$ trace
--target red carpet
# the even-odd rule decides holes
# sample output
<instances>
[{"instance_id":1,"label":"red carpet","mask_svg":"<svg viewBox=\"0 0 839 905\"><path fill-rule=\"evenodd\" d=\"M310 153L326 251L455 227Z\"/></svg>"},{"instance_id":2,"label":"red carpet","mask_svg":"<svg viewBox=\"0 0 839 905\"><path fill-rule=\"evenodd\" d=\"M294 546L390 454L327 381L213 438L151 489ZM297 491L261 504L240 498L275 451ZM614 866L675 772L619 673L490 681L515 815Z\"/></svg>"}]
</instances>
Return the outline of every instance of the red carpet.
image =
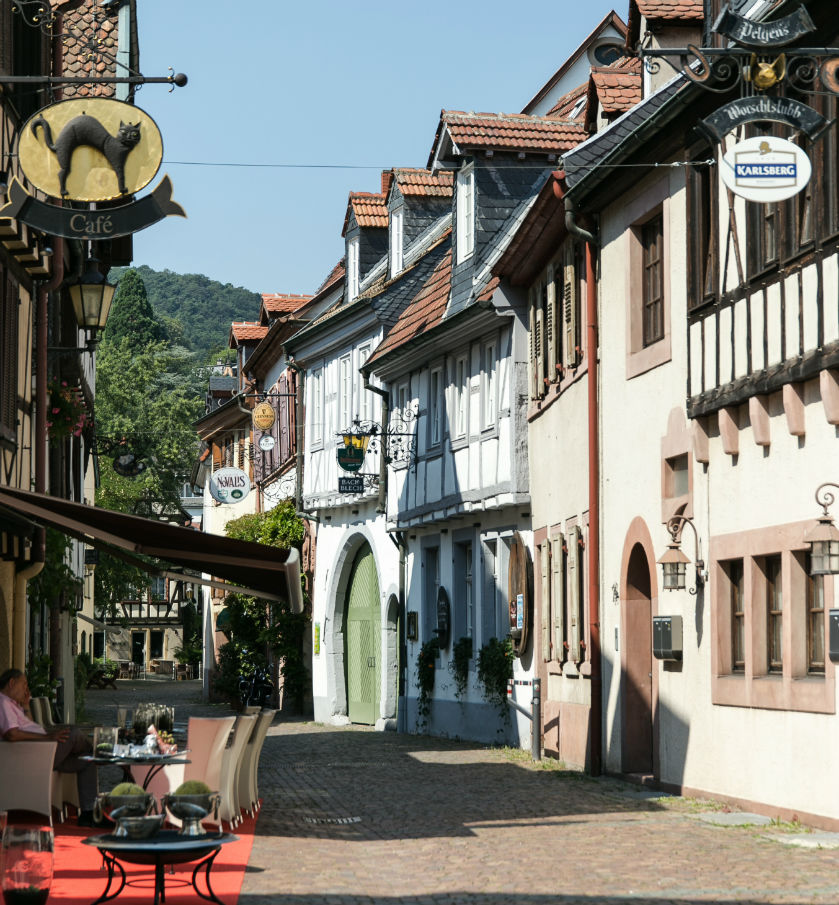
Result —
<instances>
[{"instance_id":1,"label":"red carpet","mask_svg":"<svg viewBox=\"0 0 839 905\"><path fill-rule=\"evenodd\" d=\"M107 880L107 871L102 868L102 856L95 847L81 844L86 836L104 833L104 829L86 829L77 827L73 819L63 824L55 823L55 871L48 902L63 905L89 905L103 894ZM223 845L212 866L211 877L213 892L226 905L236 905L252 847L255 819L247 818L232 831L239 837L238 841ZM117 905L148 905L154 900L153 867L124 863L128 884L113 902ZM165 880L167 905L191 905L200 900L195 894L190 882L195 863L176 865L173 875L166 866ZM203 871L198 880L200 890L205 891ZM112 894L118 886L118 881L110 890Z\"/></svg>"}]
</instances>

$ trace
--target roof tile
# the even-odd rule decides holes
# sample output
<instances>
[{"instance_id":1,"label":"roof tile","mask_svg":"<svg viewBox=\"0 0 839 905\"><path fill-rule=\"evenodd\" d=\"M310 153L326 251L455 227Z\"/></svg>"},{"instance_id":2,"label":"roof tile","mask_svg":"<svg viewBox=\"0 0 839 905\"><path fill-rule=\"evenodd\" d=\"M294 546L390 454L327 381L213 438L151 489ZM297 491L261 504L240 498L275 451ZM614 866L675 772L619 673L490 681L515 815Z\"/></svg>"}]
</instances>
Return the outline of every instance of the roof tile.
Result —
<instances>
[{"instance_id":1,"label":"roof tile","mask_svg":"<svg viewBox=\"0 0 839 905\"><path fill-rule=\"evenodd\" d=\"M231 334L237 343L255 341L260 341L264 338L268 331L268 327L259 325L257 322L249 321L233 322L231 325Z\"/></svg>"},{"instance_id":2,"label":"roof tile","mask_svg":"<svg viewBox=\"0 0 839 905\"><path fill-rule=\"evenodd\" d=\"M623 113L642 101L641 62L636 58L623 58L610 66L591 68L591 78L596 91L601 109L605 115Z\"/></svg>"},{"instance_id":3,"label":"roof tile","mask_svg":"<svg viewBox=\"0 0 839 905\"><path fill-rule=\"evenodd\" d=\"M679 20L703 20L703 0L636 0L639 11L645 18L656 19Z\"/></svg>"},{"instance_id":4,"label":"roof tile","mask_svg":"<svg viewBox=\"0 0 839 905\"><path fill-rule=\"evenodd\" d=\"M302 307L314 297L310 295L266 293L262 293L262 301L266 312L273 315L277 315L291 313Z\"/></svg>"},{"instance_id":5,"label":"roof tile","mask_svg":"<svg viewBox=\"0 0 839 905\"><path fill-rule=\"evenodd\" d=\"M531 116L522 114L469 113L461 111L443 111L442 118L454 143L464 148L486 148L530 152L559 153L569 150L589 136L581 125L560 120L554 117Z\"/></svg>"},{"instance_id":6,"label":"roof tile","mask_svg":"<svg viewBox=\"0 0 839 905\"><path fill-rule=\"evenodd\" d=\"M357 222L360 227L369 227L386 228L388 224L388 213L385 201L385 195L380 193L358 192L351 192L350 197L350 202Z\"/></svg>"},{"instance_id":7,"label":"roof tile","mask_svg":"<svg viewBox=\"0 0 839 905\"><path fill-rule=\"evenodd\" d=\"M398 168L393 171L396 182L402 195L409 197L452 197L453 191L454 176L451 171L443 170L434 173L426 169Z\"/></svg>"}]
</instances>

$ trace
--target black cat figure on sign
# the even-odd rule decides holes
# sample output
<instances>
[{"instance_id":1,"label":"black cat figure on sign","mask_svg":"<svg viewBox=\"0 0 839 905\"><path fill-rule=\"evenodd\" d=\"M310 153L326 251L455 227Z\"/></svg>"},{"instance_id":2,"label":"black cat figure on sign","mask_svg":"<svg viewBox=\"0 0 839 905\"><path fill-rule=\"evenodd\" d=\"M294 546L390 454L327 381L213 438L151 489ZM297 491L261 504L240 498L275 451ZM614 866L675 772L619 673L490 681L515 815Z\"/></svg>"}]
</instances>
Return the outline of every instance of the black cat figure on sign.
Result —
<instances>
[{"instance_id":1,"label":"black cat figure on sign","mask_svg":"<svg viewBox=\"0 0 839 905\"><path fill-rule=\"evenodd\" d=\"M38 117L31 123L31 130L36 136L39 125L43 130L47 148L55 153L59 164L59 184L62 197L67 195L66 182L70 171L73 152L80 146L93 147L102 153L117 176L120 194L127 194L128 190L125 183L125 163L129 153L140 141L140 124L121 123L117 135L111 135L98 120L88 114L81 114L68 121L53 144L51 126L42 115Z\"/></svg>"}]
</instances>

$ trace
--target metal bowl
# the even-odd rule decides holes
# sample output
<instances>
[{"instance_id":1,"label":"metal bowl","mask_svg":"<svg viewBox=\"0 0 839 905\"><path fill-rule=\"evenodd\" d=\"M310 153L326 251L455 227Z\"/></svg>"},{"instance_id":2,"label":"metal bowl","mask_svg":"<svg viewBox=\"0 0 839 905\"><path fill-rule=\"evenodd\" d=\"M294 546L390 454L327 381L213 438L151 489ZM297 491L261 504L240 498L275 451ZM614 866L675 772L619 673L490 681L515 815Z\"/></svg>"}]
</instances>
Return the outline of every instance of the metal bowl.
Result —
<instances>
[{"instance_id":1,"label":"metal bowl","mask_svg":"<svg viewBox=\"0 0 839 905\"><path fill-rule=\"evenodd\" d=\"M220 801L220 795L217 791L209 793L192 795L182 794L168 794L163 796L161 800L163 808L168 810L174 817L182 821L183 825L180 831L180 835L195 836L204 835L206 831L200 822L212 812L216 818Z\"/></svg>"},{"instance_id":2,"label":"metal bowl","mask_svg":"<svg viewBox=\"0 0 839 905\"><path fill-rule=\"evenodd\" d=\"M131 816L122 816L118 818L114 836L125 837L136 840L149 838L158 832L162 826L164 819L164 815Z\"/></svg>"},{"instance_id":3,"label":"metal bowl","mask_svg":"<svg viewBox=\"0 0 839 905\"><path fill-rule=\"evenodd\" d=\"M144 793L140 795L121 795L115 796L108 793L100 793L97 797L94 807L94 815L98 821L104 815L115 821L121 817L142 817L156 810L154 796L150 793Z\"/></svg>"}]
</instances>

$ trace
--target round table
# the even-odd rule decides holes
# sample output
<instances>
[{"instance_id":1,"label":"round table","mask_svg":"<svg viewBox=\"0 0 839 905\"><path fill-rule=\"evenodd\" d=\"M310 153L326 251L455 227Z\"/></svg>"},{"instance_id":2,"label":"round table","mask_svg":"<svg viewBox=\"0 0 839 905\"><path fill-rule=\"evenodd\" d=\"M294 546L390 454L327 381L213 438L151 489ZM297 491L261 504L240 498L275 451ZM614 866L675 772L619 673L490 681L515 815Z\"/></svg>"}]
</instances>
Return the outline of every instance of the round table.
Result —
<instances>
[{"instance_id":1,"label":"round table","mask_svg":"<svg viewBox=\"0 0 839 905\"><path fill-rule=\"evenodd\" d=\"M154 905L165 901L164 866L198 861L193 870L191 882L198 897L224 905L211 889L210 876L212 864L222 845L237 840L238 836L228 833L209 833L199 836L184 836L175 830L162 830L147 839L134 839L110 834L90 836L82 842L100 849L108 871L106 886L102 894L92 905L96 905L116 897L125 887L127 880L126 873L120 862L154 866L155 885ZM198 873L203 869L205 877L206 893L200 890L197 883ZM118 870L120 877L119 887L114 892L110 891Z\"/></svg>"}]
</instances>

